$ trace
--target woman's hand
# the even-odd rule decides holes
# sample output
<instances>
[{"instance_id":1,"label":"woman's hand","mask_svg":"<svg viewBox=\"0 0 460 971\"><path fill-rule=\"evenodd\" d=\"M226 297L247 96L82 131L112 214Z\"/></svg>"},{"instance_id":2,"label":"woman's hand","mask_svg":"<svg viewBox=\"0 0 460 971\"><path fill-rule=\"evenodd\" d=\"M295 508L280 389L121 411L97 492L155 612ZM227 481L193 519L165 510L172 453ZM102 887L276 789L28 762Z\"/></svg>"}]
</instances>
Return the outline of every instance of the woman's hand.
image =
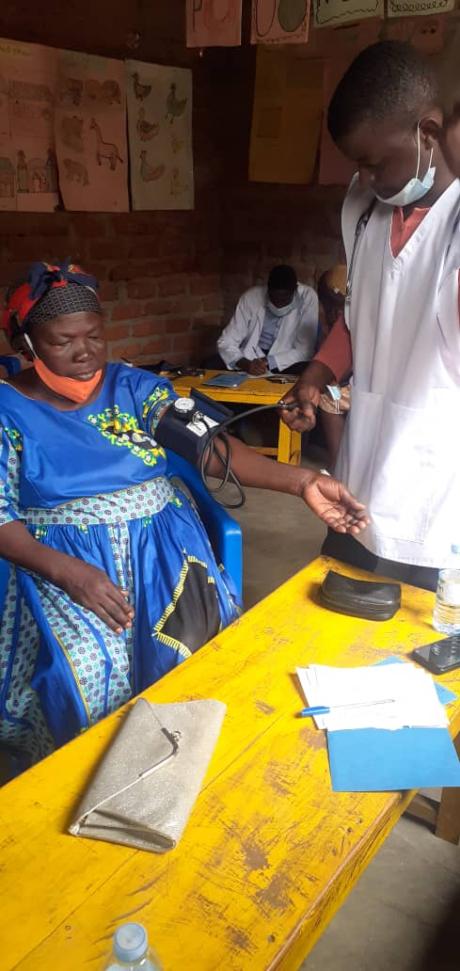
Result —
<instances>
[{"instance_id":1,"label":"woman's hand","mask_svg":"<svg viewBox=\"0 0 460 971\"><path fill-rule=\"evenodd\" d=\"M356 536L365 529L369 522L364 505L356 500L343 484L334 478L323 474L317 474L307 479L301 490L301 497L314 513L330 528L340 533L349 533Z\"/></svg>"},{"instance_id":2,"label":"woman's hand","mask_svg":"<svg viewBox=\"0 0 460 971\"><path fill-rule=\"evenodd\" d=\"M105 572L74 557L66 557L67 561L65 573L59 580L58 584L70 597L73 601L90 610L94 613L113 631L118 634L131 627L134 611L128 602L128 593L113 583Z\"/></svg>"}]
</instances>

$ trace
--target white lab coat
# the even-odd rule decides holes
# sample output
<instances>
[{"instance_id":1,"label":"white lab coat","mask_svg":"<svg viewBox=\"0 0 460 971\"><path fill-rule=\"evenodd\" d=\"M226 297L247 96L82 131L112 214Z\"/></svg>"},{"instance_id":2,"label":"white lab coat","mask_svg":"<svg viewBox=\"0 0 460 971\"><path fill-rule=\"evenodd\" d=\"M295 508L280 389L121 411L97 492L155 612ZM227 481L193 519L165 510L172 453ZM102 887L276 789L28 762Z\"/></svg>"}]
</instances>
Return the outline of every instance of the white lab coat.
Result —
<instances>
[{"instance_id":1,"label":"white lab coat","mask_svg":"<svg viewBox=\"0 0 460 971\"><path fill-rule=\"evenodd\" d=\"M460 408L460 340L458 271L460 266L460 182L456 179L431 209L395 259L390 246L392 207L377 203L357 247L347 319L353 347L353 381L350 410L335 472L368 507L372 522L359 540L376 555L409 564L439 568L454 565L450 545L460 543L460 441L458 431ZM355 181L351 186L343 208L342 228L349 265L358 218L370 203Z\"/></svg>"},{"instance_id":2,"label":"white lab coat","mask_svg":"<svg viewBox=\"0 0 460 971\"><path fill-rule=\"evenodd\" d=\"M282 371L299 362L306 362L312 358L315 353L318 330L318 300L316 292L310 287L299 283L297 287L296 305L290 313L280 319L280 325L276 339L269 352L270 356L275 360L277 369ZM259 341L263 328L266 308L267 286L255 286L244 293L238 303L233 316L219 338L217 344L218 351L227 366L231 367L236 361L243 357L249 360L265 356L259 347Z\"/></svg>"}]
</instances>

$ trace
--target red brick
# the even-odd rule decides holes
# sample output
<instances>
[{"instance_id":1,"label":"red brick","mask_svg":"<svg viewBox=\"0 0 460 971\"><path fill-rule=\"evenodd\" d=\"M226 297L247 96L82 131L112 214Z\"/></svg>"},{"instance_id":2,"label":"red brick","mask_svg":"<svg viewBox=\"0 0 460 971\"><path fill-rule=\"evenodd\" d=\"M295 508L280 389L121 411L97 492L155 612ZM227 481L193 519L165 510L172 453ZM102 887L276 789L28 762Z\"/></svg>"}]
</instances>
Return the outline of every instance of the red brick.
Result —
<instances>
[{"instance_id":1,"label":"red brick","mask_svg":"<svg viewBox=\"0 0 460 971\"><path fill-rule=\"evenodd\" d=\"M70 243L68 237L47 237L43 238L37 237L15 237L11 239L8 246L10 254L14 260L38 261L51 259L64 260L69 254Z\"/></svg>"},{"instance_id":2,"label":"red brick","mask_svg":"<svg viewBox=\"0 0 460 971\"><path fill-rule=\"evenodd\" d=\"M187 293L188 277L184 275L180 275L162 280L158 281L158 292L160 296L172 296Z\"/></svg>"},{"instance_id":3,"label":"red brick","mask_svg":"<svg viewBox=\"0 0 460 971\"><path fill-rule=\"evenodd\" d=\"M130 325L126 324L113 325L111 324L106 324L105 328L105 332L107 341L111 342L126 339L130 334Z\"/></svg>"},{"instance_id":4,"label":"red brick","mask_svg":"<svg viewBox=\"0 0 460 971\"><path fill-rule=\"evenodd\" d=\"M179 296L175 302L175 312L181 314L188 314L192 315L198 312L202 309L203 302L203 298L195 296L182 295L184 296Z\"/></svg>"},{"instance_id":5,"label":"red brick","mask_svg":"<svg viewBox=\"0 0 460 971\"><path fill-rule=\"evenodd\" d=\"M165 325L165 331L167 334L184 333L190 330L190 318L178 318L176 319L166 318Z\"/></svg>"},{"instance_id":6,"label":"red brick","mask_svg":"<svg viewBox=\"0 0 460 971\"><path fill-rule=\"evenodd\" d=\"M89 248L90 258L94 260L114 260L118 261L128 256L129 244L125 238L121 237L116 240L97 240L91 241Z\"/></svg>"},{"instance_id":7,"label":"red brick","mask_svg":"<svg viewBox=\"0 0 460 971\"><path fill-rule=\"evenodd\" d=\"M164 333L165 329L164 321L160 318L142 318L144 319L133 322L132 327L133 336L140 337L152 335L156 335Z\"/></svg>"},{"instance_id":8,"label":"red brick","mask_svg":"<svg viewBox=\"0 0 460 971\"><path fill-rule=\"evenodd\" d=\"M173 350L179 350L190 351L196 347L198 343L198 338L197 334L191 333L187 333L185 334L181 334L173 337Z\"/></svg>"},{"instance_id":9,"label":"red brick","mask_svg":"<svg viewBox=\"0 0 460 971\"><path fill-rule=\"evenodd\" d=\"M104 214L99 215L86 213L71 213L71 223L73 231L76 235L84 239L93 238L103 238L107 236L108 222L110 218L108 215Z\"/></svg>"},{"instance_id":10,"label":"red brick","mask_svg":"<svg viewBox=\"0 0 460 971\"><path fill-rule=\"evenodd\" d=\"M110 280L127 281L144 277L149 276L155 272L155 263L152 261L142 261L129 260L129 262L118 264L112 267L110 271Z\"/></svg>"},{"instance_id":11,"label":"red brick","mask_svg":"<svg viewBox=\"0 0 460 971\"><path fill-rule=\"evenodd\" d=\"M223 297L220 293L215 294L203 297L202 304L204 311L214 311L217 313L221 313L223 308Z\"/></svg>"},{"instance_id":12,"label":"red brick","mask_svg":"<svg viewBox=\"0 0 460 971\"><path fill-rule=\"evenodd\" d=\"M176 302L165 298L148 301L145 305L145 313L154 315L157 314L167 314L172 312L176 312Z\"/></svg>"},{"instance_id":13,"label":"red brick","mask_svg":"<svg viewBox=\"0 0 460 971\"><path fill-rule=\"evenodd\" d=\"M98 292L100 297L101 301L105 302L114 301L118 299L119 295L119 287L117 284L109 282L103 282L100 287Z\"/></svg>"},{"instance_id":14,"label":"red brick","mask_svg":"<svg viewBox=\"0 0 460 971\"><path fill-rule=\"evenodd\" d=\"M155 296L157 292L157 281L151 278L146 279L142 279L129 282L127 288L128 296L134 298L147 298Z\"/></svg>"},{"instance_id":15,"label":"red brick","mask_svg":"<svg viewBox=\"0 0 460 971\"><path fill-rule=\"evenodd\" d=\"M129 320L143 316L144 312L144 305L141 303L132 301L130 302L117 304L112 310L111 319L114 321L125 320Z\"/></svg>"},{"instance_id":16,"label":"red brick","mask_svg":"<svg viewBox=\"0 0 460 971\"><path fill-rule=\"evenodd\" d=\"M200 276L195 279L192 278L190 282L190 293L193 295L207 295L220 290L221 282L219 275L206 275Z\"/></svg>"},{"instance_id":17,"label":"red brick","mask_svg":"<svg viewBox=\"0 0 460 971\"><path fill-rule=\"evenodd\" d=\"M130 361L134 361L142 351L142 343L137 340L128 340L124 342L109 342L110 356L112 360L119 360L124 359Z\"/></svg>"},{"instance_id":18,"label":"red brick","mask_svg":"<svg viewBox=\"0 0 460 971\"><path fill-rule=\"evenodd\" d=\"M140 353L144 356L159 354L160 352L164 354L167 349L171 346L170 342L167 337L163 336L154 337L142 343Z\"/></svg>"},{"instance_id":19,"label":"red brick","mask_svg":"<svg viewBox=\"0 0 460 971\"><path fill-rule=\"evenodd\" d=\"M130 259L146 259L162 256L162 246L160 236L146 237L142 237L126 238L127 248L127 252Z\"/></svg>"}]
</instances>

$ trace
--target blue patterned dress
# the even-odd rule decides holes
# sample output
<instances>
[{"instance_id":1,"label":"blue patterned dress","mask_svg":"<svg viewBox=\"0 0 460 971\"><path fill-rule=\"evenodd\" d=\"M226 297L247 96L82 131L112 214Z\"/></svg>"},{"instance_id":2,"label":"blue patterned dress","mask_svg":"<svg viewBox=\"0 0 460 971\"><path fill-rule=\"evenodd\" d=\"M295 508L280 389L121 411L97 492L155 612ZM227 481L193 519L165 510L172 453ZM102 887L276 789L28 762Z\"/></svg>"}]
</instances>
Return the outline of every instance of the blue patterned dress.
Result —
<instances>
[{"instance_id":1,"label":"blue patterned dress","mask_svg":"<svg viewBox=\"0 0 460 971\"><path fill-rule=\"evenodd\" d=\"M175 396L169 383L149 373L122 365L108 364L101 393L91 404L63 412L44 402L32 400L7 383L0 381L0 526L19 518L39 542L103 569L114 583L127 590L136 612L132 630L116 635L92 612L74 603L67 594L45 579L1 562L0 575L0 744L36 760L91 725L176 666L238 614L229 579L218 569L205 531L192 505L182 493L174 489L167 477L167 456L153 438L158 413Z\"/></svg>"}]
</instances>

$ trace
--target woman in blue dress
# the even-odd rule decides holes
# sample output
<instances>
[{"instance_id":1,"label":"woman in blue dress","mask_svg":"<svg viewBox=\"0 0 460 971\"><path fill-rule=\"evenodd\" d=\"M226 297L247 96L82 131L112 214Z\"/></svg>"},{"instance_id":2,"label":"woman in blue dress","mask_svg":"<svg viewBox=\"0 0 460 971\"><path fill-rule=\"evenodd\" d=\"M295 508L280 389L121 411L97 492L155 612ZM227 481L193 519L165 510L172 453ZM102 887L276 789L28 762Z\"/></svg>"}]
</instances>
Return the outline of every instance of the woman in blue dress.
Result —
<instances>
[{"instance_id":1,"label":"woman in blue dress","mask_svg":"<svg viewBox=\"0 0 460 971\"><path fill-rule=\"evenodd\" d=\"M96 281L73 265L54 266L33 264L28 279L9 295L2 323L15 347L21 340L32 355L34 366L0 382L0 556L6 561L0 573L0 745L34 762L110 712L184 660L237 616L238 606L228 577L218 567L203 527L192 505L167 480L167 455L154 439L156 423L175 397L170 383L152 374L120 364L108 364ZM329 524L342 531L359 532L366 522L362 507L334 479L267 460L232 439L232 464L243 483L299 495Z\"/></svg>"}]
</instances>

